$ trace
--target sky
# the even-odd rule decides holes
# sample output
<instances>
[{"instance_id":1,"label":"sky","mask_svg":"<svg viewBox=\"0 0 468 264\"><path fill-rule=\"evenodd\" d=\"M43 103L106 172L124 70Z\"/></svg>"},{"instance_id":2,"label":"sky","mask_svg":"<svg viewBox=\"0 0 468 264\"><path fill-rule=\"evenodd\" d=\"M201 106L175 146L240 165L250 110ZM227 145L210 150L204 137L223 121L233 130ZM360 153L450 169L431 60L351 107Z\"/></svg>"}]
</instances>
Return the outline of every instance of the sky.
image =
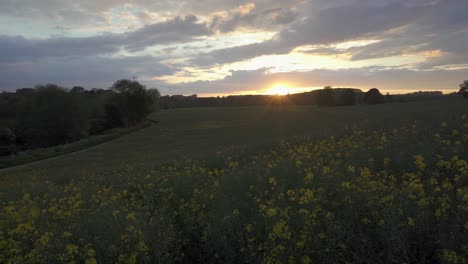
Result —
<instances>
[{"instance_id":1,"label":"sky","mask_svg":"<svg viewBox=\"0 0 468 264\"><path fill-rule=\"evenodd\" d=\"M301 92L326 86L358 88L364 90L376 87L383 92L395 93L437 90L447 93L458 90L458 85L468 77L468 0L259 0L255 1L227 0L193 0L185 1L163 0L0 0L0 91L10 91L39 84L54 83L67 87L80 86L87 88L109 88L116 80L134 78L149 88L158 88L164 96L177 94L206 96L236 94L273 94L280 88L287 92Z\"/></svg>"}]
</instances>

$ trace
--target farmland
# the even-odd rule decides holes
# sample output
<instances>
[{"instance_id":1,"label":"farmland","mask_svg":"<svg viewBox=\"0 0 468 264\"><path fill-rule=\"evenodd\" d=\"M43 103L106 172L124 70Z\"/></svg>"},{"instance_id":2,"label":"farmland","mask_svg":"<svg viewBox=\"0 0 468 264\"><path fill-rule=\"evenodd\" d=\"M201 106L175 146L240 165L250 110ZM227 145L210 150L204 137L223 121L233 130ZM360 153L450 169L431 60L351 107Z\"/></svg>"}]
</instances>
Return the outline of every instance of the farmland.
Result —
<instances>
[{"instance_id":1,"label":"farmland","mask_svg":"<svg viewBox=\"0 0 468 264\"><path fill-rule=\"evenodd\" d=\"M412 103L323 108L308 106L275 106L178 109L163 111L152 116L158 123L115 140L81 151L0 171L1 226L0 235L0 262L109 262L194 262L300 263L329 262L380 263L441 261L448 263L463 263L467 257L468 199L468 109L462 97Z\"/></svg>"}]
</instances>

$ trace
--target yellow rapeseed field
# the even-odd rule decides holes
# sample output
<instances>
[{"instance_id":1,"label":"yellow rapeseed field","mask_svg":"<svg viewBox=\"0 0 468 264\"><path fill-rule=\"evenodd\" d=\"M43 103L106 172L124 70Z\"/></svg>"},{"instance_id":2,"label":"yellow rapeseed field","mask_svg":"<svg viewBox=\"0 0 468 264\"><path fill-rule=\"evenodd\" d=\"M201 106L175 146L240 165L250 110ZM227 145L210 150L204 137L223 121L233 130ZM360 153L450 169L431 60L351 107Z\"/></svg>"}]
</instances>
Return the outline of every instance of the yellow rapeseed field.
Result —
<instances>
[{"instance_id":1,"label":"yellow rapeseed field","mask_svg":"<svg viewBox=\"0 0 468 264\"><path fill-rule=\"evenodd\" d=\"M111 176L92 172L62 183L52 183L34 174L18 179L5 180L6 188L15 191L15 197L1 193L0 228L0 263L166 263L175 262L230 263L414 263L419 262L466 263L468 250L468 116L461 116L456 120L442 122L431 130L419 128L416 123L409 123L400 127L369 131L350 126L344 136L317 139L285 141L270 149L247 154L220 154L222 162L213 164L197 161L176 162L145 173L135 172L130 167L114 171Z\"/></svg>"}]
</instances>

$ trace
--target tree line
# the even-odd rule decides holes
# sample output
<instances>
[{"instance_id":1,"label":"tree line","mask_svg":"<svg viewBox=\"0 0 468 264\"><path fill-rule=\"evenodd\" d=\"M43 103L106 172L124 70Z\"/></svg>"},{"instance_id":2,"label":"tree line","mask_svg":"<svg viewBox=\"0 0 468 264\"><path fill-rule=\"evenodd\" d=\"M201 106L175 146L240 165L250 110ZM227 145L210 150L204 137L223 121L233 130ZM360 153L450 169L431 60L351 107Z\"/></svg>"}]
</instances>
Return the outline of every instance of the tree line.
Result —
<instances>
[{"instance_id":1,"label":"tree line","mask_svg":"<svg viewBox=\"0 0 468 264\"><path fill-rule=\"evenodd\" d=\"M339 106L362 104L379 104L395 102L401 102L423 100L438 98L444 95L440 91L420 92L398 95L383 95L377 88L373 88L366 92L357 89L349 88L334 88L327 86L322 89L308 92L280 96L274 95L246 95L219 97L198 97L197 95L185 96L181 95L163 96L159 99L162 109L198 107L238 106L269 105L317 105L322 107Z\"/></svg>"},{"instance_id":2,"label":"tree line","mask_svg":"<svg viewBox=\"0 0 468 264\"><path fill-rule=\"evenodd\" d=\"M98 89L86 90L82 87L76 86L71 89L67 89L54 84L38 85L34 88L19 89L14 93L6 92L0 93L0 155L7 155L22 150L46 147L73 142L89 136L102 133L107 130L119 127L130 127L142 123L149 114L159 108L159 99L160 95L158 89L147 89L137 81L127 80L119 80L109 89Z\"/></svg>"}]
</instances>

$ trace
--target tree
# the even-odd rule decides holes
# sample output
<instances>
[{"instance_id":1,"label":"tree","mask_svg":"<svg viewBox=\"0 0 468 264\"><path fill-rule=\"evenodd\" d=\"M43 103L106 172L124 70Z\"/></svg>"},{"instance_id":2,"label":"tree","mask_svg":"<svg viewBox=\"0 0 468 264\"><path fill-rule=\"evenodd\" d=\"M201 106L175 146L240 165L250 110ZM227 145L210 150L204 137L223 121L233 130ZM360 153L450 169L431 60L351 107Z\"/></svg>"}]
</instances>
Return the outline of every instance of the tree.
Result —
<instances>
[{"instance_id":1,"label":"tree","mask_svg":"<svg viewBox=\"0 0 468 264\"><path fill-rule=\"evenodd\" d=\"M0 156L4 155L8 155L14 152L15 152L15 147L16 137L13 131L9 128L0 128Z\"/></svg>"},{"instance_id":2,"label":"tree","mask_svg":"<svg viewBox=\"0 0 468 264\"><path fill-rule=\"evenodd\" d=\"M86 90L83 87L79 86L74 86L70 91L70 93L79 94L84 92Z\"/></svg>"},{"instance_id":3,"label":"tree","mask_svg":"<svg viewBox=\"0 0 468 264\"><path fill-rule=\"evenodd\" d=\"M317 91L317 104L320 106L331 106L335 105L332 88L331 86L326 86L321 90Z\"/></svg>"},{"instance_id":4,"label":"tree","mask_svg":"<svg viewBox=\"0 0 468 264\"><path fill-rule=\"evenodd\" d=\"M110 126L133 126L143 121L145 117L156 109L155 104L160 95L157 89L146 90L145 86L141 85L139 82L130 80L117 80L111 88L115 93L109 102L106 106L106 113Z\"/></svg>"},{"instance_id":5,"label":"tree","mask_svg":"<svg viewBox=\"0 0 468 264\"><path fill-rule=\"evenodd\" d=\"M154 109L153 111L159 111L161 107L160 105L160 101L161 95L158 89L156 88L151 88L147 90L148 94L152 97L153 101L153 105Z\"/></svg>"},{"instance_id":6,"label":"tree","mask_svg":"<svg viewBox=\"0 0 468 264\"><path fill-rule=\"evenodd\" d=\"M393 96L391 95L387 92L386 96L385 97L385 101L388 103L390 103L394 101Z\"/></svg>"},{"instance_id":7,"label":"tree","mask_svg":"<svg viewBox=\"0 0 468 264\"><path fill-rule=\"evenodd\" d=\"M355 105L356 103L356 96L353 90L351 89L345 89L342 93L339 99L340 99L339 102L340 105Z\"/></svg>"},{"instance_id":8,"label":"tree","mask_svg":"<svg viewBox=\"0 0 468 264\"><path fill-rule=\"evenodd\" d=\"M364 98L364 102L367 104L380 104L385 103L385 99L384 97L377 88L371 88L367 93L366 91Z\"/></svg>"},{"instance_id":9,"label":"tree","mask_svg":"<svg viewBox=\"0 0 468 264\"><path fill-rule=\"evenodd\" d=\"M461 84L460 85L460 89L458 93L458 94L464 96L462 97L468 98L468 80L466 80Z\"/></svg>"},{"instance_id":10,"label":"tree","mask_svg":"<svg viewBox=\"0 0 468 264\"><path fill-rule=\"evenodd\" d=\"M89 121L82 110L83 104L77 100L80 98L69 93L63 88L53 84L49 84L45 86L37 86L32 94L22 103L18 116L16 132L19 141L23 142L26 147L46 147L61 144L80 139L88 135L89 125Z\"/></svg>"}]
</instances>

